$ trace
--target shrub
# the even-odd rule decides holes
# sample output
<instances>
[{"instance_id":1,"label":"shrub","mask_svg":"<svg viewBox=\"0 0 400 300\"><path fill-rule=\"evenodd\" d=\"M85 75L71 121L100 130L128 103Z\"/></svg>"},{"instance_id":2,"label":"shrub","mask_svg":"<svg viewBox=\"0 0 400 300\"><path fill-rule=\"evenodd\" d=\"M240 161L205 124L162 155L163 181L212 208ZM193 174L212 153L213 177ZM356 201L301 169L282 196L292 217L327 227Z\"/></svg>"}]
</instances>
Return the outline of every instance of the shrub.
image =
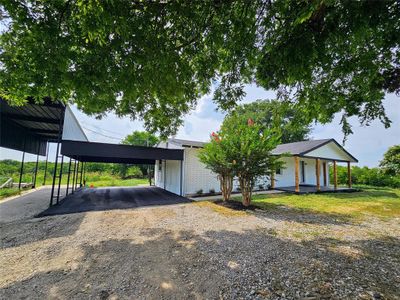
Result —
<instances>
[{"instance_id":1,"label":"shrub","mask_svg":"<svg viewBox=\"0 0 400 300\"><path fill-rule=\"evenodd\" d=\"M198 195L202 195L203 194L203 190L202 189L198 189L200 190L196 191L197 196Z\"/></svg>"},{"instance_id":2,"label":"shrub","mask_svg":"<svg viewBox=\"0 0 400 300\"><path fill-rule=\"evenodd\" d=\"M213 188L209 190L210 195L211 194L215 194L215 188L214 190Z\"/></svg>"}]
</instances>

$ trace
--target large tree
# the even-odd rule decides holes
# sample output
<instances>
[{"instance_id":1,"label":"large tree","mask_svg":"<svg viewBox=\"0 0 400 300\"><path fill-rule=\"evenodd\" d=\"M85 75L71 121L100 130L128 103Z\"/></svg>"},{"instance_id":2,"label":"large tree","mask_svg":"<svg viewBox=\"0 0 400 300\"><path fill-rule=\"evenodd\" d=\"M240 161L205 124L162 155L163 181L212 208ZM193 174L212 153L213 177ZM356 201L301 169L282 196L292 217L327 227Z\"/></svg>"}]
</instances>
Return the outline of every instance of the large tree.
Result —
<instances>
[{"instance_id":1,"label":"large tree","mask_svg":"<svg viewBox=\"0 0 400 300\"><path fill-rule=\"evenodd\" d=\"M27 1L3 0L0 9L2 24L0 40L0 96L14 104L22 104L29 95L39 102L46 96L58 100L74 102L87 113L101 117L110 111L144 120L146 129L160 132L163 137L172 134L182 122L182 117L195 106L200 96L210 91L211 84L216 81L218 86L213 97L221 109L231 109L244 95L244 83L256 82L267 89L277 90L281 100L295 104L307 118L329 123L336 112L342 112L345 133L352 132L346 120L350 116L359 116L363 123L379 117L387 127L391 123L385 116L382 101L385 92L400 92L400 44L399 40L400 12L398 1L343 1L335 0L298 1L276 0L236 1L197 0L193 1L126 1L122 0L104 1L89 0Z\"/></svg>"},{"instance_id":2,"label":"large tree","mask_svg":"<svg viewBox=\"0 0 400 300\"><path fill-rule=\"evenodd\" d=\"M257 123L261 125L265 128L275 128L280 134L282 143L288 143L306 140L311 130L310 121L304 114L303 112L295 109L287 103L276 100L257 100L257 101L237 106L234 111L240 114L246 114L250 117Z\"/></svg>"},{"instance_id":3,"label":"large tree","mask_svg":"<svg viewBox=\"0 0 400 300\"><path fill-rule=\"evenodd\" d=\"M384 173L388 175L396 176L400 176L400 145L395 145L391 147L385 152L383 159L380 163L380 166Z\"/></svg>"}]
</instances>

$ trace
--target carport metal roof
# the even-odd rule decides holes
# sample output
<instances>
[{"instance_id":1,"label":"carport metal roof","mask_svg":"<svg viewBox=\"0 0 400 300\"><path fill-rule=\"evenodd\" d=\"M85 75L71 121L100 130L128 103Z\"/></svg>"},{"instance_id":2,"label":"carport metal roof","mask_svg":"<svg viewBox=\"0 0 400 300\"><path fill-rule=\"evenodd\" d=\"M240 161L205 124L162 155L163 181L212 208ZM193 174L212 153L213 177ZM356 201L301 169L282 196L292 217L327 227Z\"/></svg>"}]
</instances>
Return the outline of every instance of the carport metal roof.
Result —
<instances>
[{"instance_id":1,"label":"carport metal roof","mask_svg":"<svg viewBox=\"0 0 400 300\"><path fill-rule=\"evenodd\" d=\"M63 140L61 144L61 154L80 161L83 162L94 162L117 163L140 164L154 164L156 160L183 160L183 150L179 149L169 149L153 147L149 147L126 145L79 141Z\"/></svg>"},{"instance_id":2,"label":"carport metal roof","mask_svg":"<svg viewBox=\"0 0 400 300\"><path fill-rule=\"evenodd\" d=\"M52 102L49 98L45 98L42 105L35 104L32 99L28 99L28 102L22 106L11 106L4 100L0 98L0 125L1 129L0 136L0 146L20 151L24 151L30 153L44 155L46 154L46 142L56 142L60 131L62 131L62 125L61 120L65 110L65 106L59 102Z\"/></svg>"}]
</instances>

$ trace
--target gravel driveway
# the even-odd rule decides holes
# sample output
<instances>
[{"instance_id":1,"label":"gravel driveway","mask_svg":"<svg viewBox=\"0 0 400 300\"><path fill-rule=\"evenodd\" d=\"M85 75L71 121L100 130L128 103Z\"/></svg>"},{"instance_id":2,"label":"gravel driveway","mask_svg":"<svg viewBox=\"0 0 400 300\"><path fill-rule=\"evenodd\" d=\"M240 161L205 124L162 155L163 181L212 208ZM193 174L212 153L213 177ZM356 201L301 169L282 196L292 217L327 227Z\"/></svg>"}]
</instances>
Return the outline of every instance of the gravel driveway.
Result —
<instances>
[{"instance_id":1,"label":"gravel driveway","mask_svg":"<svg viewBox=\"0 0 400 300\"><path fill-rule=\"evenodd\" d=\"M0 224L1 239L0 258L0 299L7 299L86 299L265 299L329 299L400 299L400 223L399 219L386 220L370 219L357 223L328 216L296 213L284 208L271 211L238 212L206 202L171 205L160 207L89 212L12 221Z\"/></svg>"}]
</instances>

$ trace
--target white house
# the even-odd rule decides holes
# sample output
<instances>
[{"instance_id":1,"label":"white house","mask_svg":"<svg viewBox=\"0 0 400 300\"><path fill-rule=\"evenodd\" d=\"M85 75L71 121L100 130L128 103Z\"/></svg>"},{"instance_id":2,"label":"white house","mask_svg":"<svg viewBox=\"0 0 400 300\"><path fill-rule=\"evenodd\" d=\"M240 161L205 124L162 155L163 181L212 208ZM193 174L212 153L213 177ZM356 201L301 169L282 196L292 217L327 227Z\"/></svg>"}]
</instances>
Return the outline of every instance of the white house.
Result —
<instances>
[{"instance_id":1,"label":"white house","mask_svg":"<svg viewBox=\"0 0 400 300\"><path fill-rule=\"evenodd\" d=\"M350 163L359 161L333 139L324 139L322 140L313 140L282 144L275 148L272 153L276 155L286 155L280 159L285 162L285 167L277 171L271 178L259 178L257 183L254 189L264 189L269 188L278 189L300 193L304 192L323 191L334 191L339 189L337 185L337 180L333 182L333 189L330 188L329 175L329 168L333 166L334 176L337 179L336 170L337 163L346 163L348 167L348 172L349 180L348 185L351 189ZM220 192L219 182L216 174L207 169L198 159L198 153L205 143L196 141L192 141L177 139L169 139L168 141L159 145L159 147L171 149L182 149L184 152L183 161L173 160L160 160L156 161L155 173L155 185L174 193L187 196L202 193L208 193L212 191ZM234 184L234 190L238 188L237 184Z\"/></svg>"}]
</instances>

